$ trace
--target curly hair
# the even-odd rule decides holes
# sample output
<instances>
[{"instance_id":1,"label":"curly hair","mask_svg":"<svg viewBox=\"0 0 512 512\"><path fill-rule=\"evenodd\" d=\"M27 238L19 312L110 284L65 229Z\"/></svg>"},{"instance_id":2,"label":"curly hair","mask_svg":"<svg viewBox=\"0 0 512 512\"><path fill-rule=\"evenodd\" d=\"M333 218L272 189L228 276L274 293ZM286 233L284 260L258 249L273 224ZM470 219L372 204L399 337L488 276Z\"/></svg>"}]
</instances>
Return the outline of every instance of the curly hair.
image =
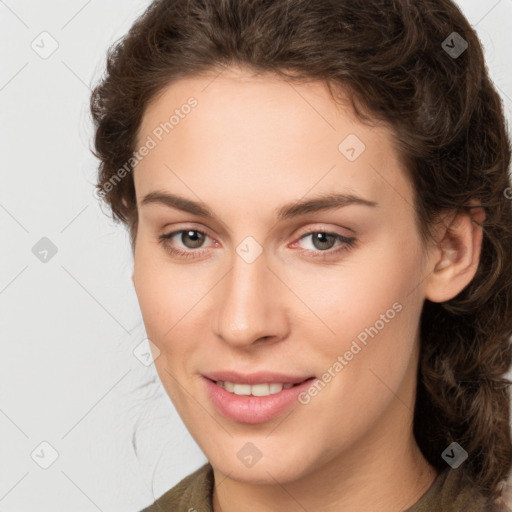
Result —
<instances>
[{"instance_id":1,"label":"curly hair","mask_svg":"<svg viewBox=\"0 0 512 512\"><path fill-rule=\"evenodd\" d=\"M90 106L95 128L94 153L100 161L96 194L110 207L113 220L128 225L133 250L136 240L138 215L132 169L138 130L149 102L175 80L236 65L258 73L272 73L286 80L320 80L327 84L333 100L340 91L346 93L361 122L381 121L391 129L414 188L415 219L424 242L432 237L432 226L442 211L467 209L474 198L485 209L481 257L475 277L455 298L440 304L425 300L421 316L421 342L413 433L427 461L439 470L447 467L440 454L455 440L470 454L460 469L490 498L495 499L512 468L512 444L510 426L510 382L505 376L512 364L512 190L508 173L512 149L500 97L491 81L477 34L452 0L157 0L137 19L127 34L108 49L106 71L91 94Z\"/></svg>"}]
</instances>

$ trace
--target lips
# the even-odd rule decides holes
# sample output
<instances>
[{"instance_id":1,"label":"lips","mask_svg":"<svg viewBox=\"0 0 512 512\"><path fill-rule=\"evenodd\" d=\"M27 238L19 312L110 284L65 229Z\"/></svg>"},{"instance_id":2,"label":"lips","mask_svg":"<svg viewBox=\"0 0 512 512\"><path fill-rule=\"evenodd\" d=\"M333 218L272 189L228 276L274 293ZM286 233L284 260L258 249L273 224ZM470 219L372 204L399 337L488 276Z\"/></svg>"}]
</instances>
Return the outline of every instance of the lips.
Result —
<instances>
[{"instance_id":1,"label":"lips","mask_svg":"<svg viewBox=\"0 0 512 512\"><path fill-rule=\"evenodd\" d=\"M240 395L229 391L217 383L223 381L215 381L207 377L203 376L206 394L217 411L229 420L241 423L252 424L262 423L273 419L284 413L290 408L299 404L299 394L306 392L313 382L314 376L294 385L289 382L290 387L284 388L277 393L264 396L256 396L244 394ZM266 379L285 379L295 381L303 378L272 373L247 375L244 377L259 381ZM229 378L241 379L240 374L229 373ZM208 374L216 378L221 375L227 375L223 374ZM243 387L248 384L238 384Z\"/></svg>"}]
</instances>

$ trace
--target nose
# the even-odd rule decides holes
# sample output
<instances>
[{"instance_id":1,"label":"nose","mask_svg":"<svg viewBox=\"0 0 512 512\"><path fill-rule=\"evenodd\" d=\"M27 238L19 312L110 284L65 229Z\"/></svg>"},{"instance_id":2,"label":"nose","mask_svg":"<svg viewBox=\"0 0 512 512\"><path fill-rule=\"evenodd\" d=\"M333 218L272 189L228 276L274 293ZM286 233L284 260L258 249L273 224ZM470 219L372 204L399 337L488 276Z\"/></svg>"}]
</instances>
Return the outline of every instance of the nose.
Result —
<instances>
[{"instance_id":1,"label":"nose","mask_svg":"<svg viewBox=\"0 0 512 512\"><path fill-rule=\"evenodd\" d=\"M242 348L262 343L274 343L287 337L289 325L286 307L285 287L275 274L275 270L269 268L264 252L254 261L249 263L234 252L232 267L219 284L213 323L214 334L233 347Z\"/></svg>"}]
</instances>

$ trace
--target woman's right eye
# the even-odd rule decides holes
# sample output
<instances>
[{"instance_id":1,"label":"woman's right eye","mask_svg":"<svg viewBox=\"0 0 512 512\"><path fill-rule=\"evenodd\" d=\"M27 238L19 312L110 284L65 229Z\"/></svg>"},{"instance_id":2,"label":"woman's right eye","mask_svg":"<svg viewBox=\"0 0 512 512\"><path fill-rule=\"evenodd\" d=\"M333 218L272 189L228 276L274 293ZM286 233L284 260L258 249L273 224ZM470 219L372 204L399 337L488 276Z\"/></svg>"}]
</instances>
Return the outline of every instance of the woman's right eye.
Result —
<instances>
[{"instance_id":1,"label":"woman's right eye","mask_svg":"<svg viewBox=\"0 0 512 512\"><path fill-rule=\"evenodd\" d=\"M194 229L184 229L182 230L178 230L167 234L163 234L158 237L160 242L166 251L174 255L181 257L190 258L199 257L206 250L200 247L206 238L209 238L205 232ZM176 247L170 243L172 240L177 238L184 246L184 248Z\"/></svg>"}]
</instances>

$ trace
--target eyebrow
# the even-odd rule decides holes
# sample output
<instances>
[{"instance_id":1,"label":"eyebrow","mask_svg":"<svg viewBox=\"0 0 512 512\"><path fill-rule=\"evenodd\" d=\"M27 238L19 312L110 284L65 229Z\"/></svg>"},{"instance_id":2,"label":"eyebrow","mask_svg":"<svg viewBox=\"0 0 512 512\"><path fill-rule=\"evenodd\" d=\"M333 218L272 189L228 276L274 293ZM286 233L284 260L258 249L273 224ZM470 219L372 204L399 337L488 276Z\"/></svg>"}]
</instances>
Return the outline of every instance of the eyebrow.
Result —
<instances>
[{"instance_id":1,"label":"eyebrow","mask_svg":"<svg viewBox=\"0 0 512 512\"><path fill-rule=\"evenodd\" d=\"M350 194L329 193L317 196L310 199L296 201L282 206L276 209L274 213L278 221L284 220L319 211L335 209L351 205L362 205L370 207L376 207L378 203ZM141 206L152 204L160 204L186 212L191 214L209 219L218 219L211 209L201 202L195 201L170 193L159 191L153 191L144 196L141 202Z\"/></svg>"}]
</instances>

